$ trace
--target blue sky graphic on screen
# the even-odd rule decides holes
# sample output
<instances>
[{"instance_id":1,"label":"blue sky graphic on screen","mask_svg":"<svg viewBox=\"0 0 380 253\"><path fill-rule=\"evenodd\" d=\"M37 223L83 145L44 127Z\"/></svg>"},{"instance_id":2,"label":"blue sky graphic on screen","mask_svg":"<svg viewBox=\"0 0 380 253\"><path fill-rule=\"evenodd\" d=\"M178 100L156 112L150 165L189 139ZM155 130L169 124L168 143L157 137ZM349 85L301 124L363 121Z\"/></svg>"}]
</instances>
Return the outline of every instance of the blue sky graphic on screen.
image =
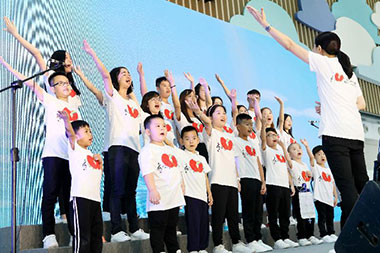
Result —
<instances>
[{"instance_id":1,"label":"blue sky graphic on screen","mask_svg":"<svg viewBox=\"0 0 380 253\"><path fill-rule=\"evenodd\" d=\"M140 101L139 83L136 69L138 62L143 62L148 89L155 90L154 82L157 77L163 75L164 68L173 71L178 91L190 87L182 72L189 72L196 78L203 77L210 83L212 95L222 96L230 116L230 103L214 77L215 73L219 74L228 87L237 89L239 102L247 105L245 92L254 88L260 90L262 97L261 106L269 106L272 110L276 121L280 107L273 96L278 96L285 101L285 112L293 116L295 139L307 138L311 146L319 144L318 131L308 123L308 120L315 120L319 117L314 111L314 104L318 99L314 73L309 72L308 66L286 51L269 37L201 14L165 1L149 0L139 1L127 0L116 3L107 1L79 1L64 3L37 3L33 1L27 5L22 0L0 6L0 16L9 16L15 23L21 34L39 48L46 59L56 49L67 49L71 54L74 64L80 66L87 77L99 88L103 90L101 77L90 57L81 49L83 38L88 41L109 70L117 66L126 66L132 74L136 93ZM23 197L23 187L29 186L23 223L40 223L40 206L42 194L42 165L40 159L43 142L41 136L43 132L43 107L37 104L36 99L26 88L19 95L19 106L23 105L27 113L19 113L19 147L22 151L22 160L19 165L19 202ZM76 79L82 94L82 117L90 123L94 134L93 152L99 153L103 151L104 121L104 111L98 104L94 96ZM37 65L33 58L6 33L2 32L0 36L0 54L17 69L27 75L37 71ZM10 179L0 177L0 226L10 226ZM1 123L0 138L5 141L1 143L2 159L0 163L6 174L11 168L7 154L9 149L10 125L6 114L6 121ZM144 215L146 190L140 178L137 196L140 215ZM0 68L1 82L3 86L14 79L5 69ZM0 99L2 110L9 110L9 95L2 94ZM42 15L25 15L26 12L35 13L41 10L50 10ZM34 125L22 132L20 126Z\"/></svg>"}]
</instances>

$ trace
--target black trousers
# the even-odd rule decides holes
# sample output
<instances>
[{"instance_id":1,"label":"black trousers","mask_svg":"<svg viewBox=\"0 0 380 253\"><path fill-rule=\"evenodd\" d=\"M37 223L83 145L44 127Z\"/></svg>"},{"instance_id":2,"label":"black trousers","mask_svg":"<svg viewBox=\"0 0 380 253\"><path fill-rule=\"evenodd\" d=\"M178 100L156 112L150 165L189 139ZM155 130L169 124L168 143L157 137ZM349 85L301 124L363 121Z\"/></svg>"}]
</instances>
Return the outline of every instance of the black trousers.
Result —
<instances>
[{"instance_id":1,"label":"black trousers","mask_svg":"<svg viewBox=\"0 0 380 253\"><path fill-rule=\"evenodd\" d=\"M70 211L71 223L74 231L73 240L73 252L89 253L102 252L103 242L102 244L103 224L101 212L101 206L100 202L95 201L84 198L74 197L72 201L71 200Z\"/></svg>"},{"instance_id":2,"label":"black trousers","mask_svg":"<svg viewBox=\"0 0 380 253\"><path fill-rule=\"evenodd\" d=\"M363 150L364 146L364 142L357 140L352 140L327 136L322 136L322 142L323 150L326 155L329 166L334 177L335 183L341 194L342 201L341 202L341 206L342 212L340 226L343 227L365 184L369 179L367 174Z\"/></svg>"},{"instance_id":3,"label":"black trousers","mask_svg":"<svg viewBox=\"0 0 380 253\"><path fill-rule=\"evenodd\" d=\"M69 210L70 193L71 185L71 177L69 167L69 162L64 159L56 157L44 157L42 161L44 173L43 190L42 206L41 207L42 215L43 233L44 237L48 235L55 234L55 222L54 211L55 205L57 201L58 196L61 195L62 200L59 202L63 204L62 205L64 210ZM72 228L68 221L69 232L72 234Z\"/></svg>"},{"instance_id":4,"label":"black trousers","mask_svg":"<svg viewBox=\"0 0 380 253\"><path fill-rule=\"evenodd\" d=\"M164 245L166 245L167 251L170 253L175 253L179 249L179 245L177 239L176 229L178 220L179 208L178 207L167 210L159 211L152 211L148 212L148 218L150 233L150 242L153 252L154 253L165 252L165 248Z\"/></svg>"},{"instance_id":5,"label":"black trousers","mask_svg":"<svg viewBox=\"0 0 380 253\"><path fill-rule=\"evenodd\" d=\"M240 239L240 235L238 225L239 221L238 208L238 189L234 187L215 184L211 184L211 190L213 198L212 213L212 219L211 223L212 227L212 232L213 241L215 246L222 244L223 232L223 225L226 217L228 224L228 228L231 239L233 244L238 243Z\"/></svg>"},{"instance_id":6,"label":"black trousers","mask_svg":"<svg viewBox=\"0 0 380 253\"><path fill-rule=\"evenodd\" d=\"M240 192L242 208L242 216L243 220L244 232L247 243L249 243L255 240L259 240L262 238L261 229L262 222L263 218L263 206L262 195L260 194L262 182L258 180L250 178L241 178L241 192Z\"/></svg>"},{"instance_id":7,"label":"black trousers","mask_svg":"<svg viewBox=\"0 0 380 253\"><path fill-rule=\"evenodd\" d=\"M297 220L297 238L300 239L307 239L310 237L314 235L314 226L315 220L314 218L310 219L303 219L301 216L300 206L299 199L299 191L296 189L295 195L292 198L293 212L294 210L295 217Z\"/></svg>"},{"instance_id":8,"label":"black trousers","mask_svg":"<svg viewBox=\"0 0 380 253\"><path fill-rule=\"evenodd\" d=\"M204 156L207 162L209 161L208 151L205 143L199 143L196 149L199 153L200 155Z\"/></svg>"},{"instance_id":9,"label":"black trousers","mask_svg":"<svg viewBox=\"0 0 380 253\"><path fill-rule=\"evenodd\" d=\"M267 195L266 202L270 232L273 239L276 241L280 239L285 239L289 238L288 231L289 231L290 203L290 189L284 187L272 185L267 185ZM277 218L279 218L279 222L280 226L278 226L277 222Z\"/></svg>"},{"instance_id":10,"label":"black trousers","mask_svg":"<svg viewBox=\"0 0 380 253\"><path fill-rule=\"evenodd\" d=\"M138 152L124 146L110 146L108 153L108 158L111 180L111 204L110 208L111 218L111 233L116 234L122 230L121 223L121 210L122 204L121 202L124 197L126 205L126 210L130 232L133 233L138 230L138 225L136 205L136 191L138 178L140 169L138 163Z\"/></svg>"},{"instance_id":11,"label":"black trousers","mask_svg":"<svg viewBox=\"0 0 380 253\"><path fill-rule=\"evenodd\" d=\"M186 205L185 208L185 214L187 230L187 248L189 252L194 251L199 251L204 250L208 247L209 239L209 217L208 208L209 208L207 203L201 200L194 198L185 196Z\"/></svg>"},{"instance_id":12,"label":"black trousers","mask_svg":"<svg viewBox=\"0 0 380 253\"><path fill-rule=\"evenodd\" d=\"M327 235L335 234L334 227L334 207L331 206L326 204L319 201L315 201L315 206L317 210L318 216L318 225L320 233L320 236L323 237Z\"/></svg>"}]
</instances>

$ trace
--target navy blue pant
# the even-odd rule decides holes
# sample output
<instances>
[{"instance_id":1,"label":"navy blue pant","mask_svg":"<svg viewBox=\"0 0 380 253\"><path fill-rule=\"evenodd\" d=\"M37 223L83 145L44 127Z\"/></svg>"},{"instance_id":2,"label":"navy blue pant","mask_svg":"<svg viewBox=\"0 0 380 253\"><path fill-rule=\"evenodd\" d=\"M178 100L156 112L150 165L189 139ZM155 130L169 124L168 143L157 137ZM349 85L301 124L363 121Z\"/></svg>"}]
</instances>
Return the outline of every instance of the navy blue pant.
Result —
<instances>
[{"instance_id":1,"label":"navy blue pant","mask_svg":"<svg viewBox=\"0 0 380 253\"><path fill-rule=\"evenodd\" d=\"M263 219L263 205L262 196L260 193L262 184L260 180L249 178L241 178L241 189L240 196L241 194L242 213L244 232L247 243L249 243L255 240L260 240L262 237L261 231L261 227Z\"/></svg>"},{"instance_id":2,"label":"navy blue pant","mask_svg":"<svg viewBox=\"0 0 380 253\"><path fill-rule=\"evenodd\" d=\"M322 146L335 181L336 185L339 190L342 199L341 204L342 214L340 223L342 229L364 186L369 179L367 174L363 150L364 149L364 145L363 141L333 137L324 135L322 138Z\"/></svg>"},{"instance_id":3,"label":"navy blue pant","mask_svg":"<svg viewBox=\"0 0 380 253\"><path fill-rule=\"evenodd\" d=\"M326 235L330 235L335 234L334 227L334 207L331 206L319 201L315 201L315 206L317 210L318 216L318 225L320 233L320 237L324 237Z\"/></svg>"},{"instance_id":4,"label":"navy blue pant","mask_svg":"<svg viewBox=\"0 0 380 253\"><path fill-rule=\"evenodd\" d=\"M44 173L43 189L43 193L41 209L42 215L43 233L44 237L48 235L55 234L55 222L54 211L58 196L60 195L62 199L61 198L60 202L63 206L63 210L69 210L70 193L71 183L71 176L69 168L69 162L64 159L56 157L44 157L42 161ZM72 235L72 230L69 222L68 223L69 231Z\"/></svg>"},{"instance_id":5,"label":"navy blue pant","mask_svg":"<svg viewBox=\"0 0 380 253\"><path fill-rule=\"evenodd\" d=\"M122 205L121 201L124 199L126 206L126 210L130 232L133 233L138 230L138 225L136 205L136 191L139 172L140 171L138 161L138 152L124 146L110 146L108 153L108 158L111 180L111 204L110 208L111 218L111 233L115 234L122 231L121 222L121 209Z\"/></svg>"},{"instance_id":6,"label":"navy blue pant","mask_svg":"<svg viewBox=\"0 0 380 253\"><path fill-rule=\"evenodd\" d=\"M209 239L209 221L208 204L204 201L194 198L185 196L186 205L185 208L185 214L187 230L187 248L189 252L193 251L197 251L204 250L208 247Z\"/></svg>"},{"instance_id":7,"label":"navy blue pant","mask_svg":"<svg viewBox=\"0 0 380 253\"><path fill-rule=\"evenodd\" d=\"M171 253L175 253L179 249L179 245L177 239L176 229L178 220L179 208L178 207L167 210L157 211L152 211L148 212L148 218L150 233L150 242L152 249L153 253L165 252L165 245L168 252Z\"/></svg>"}]
</instances>

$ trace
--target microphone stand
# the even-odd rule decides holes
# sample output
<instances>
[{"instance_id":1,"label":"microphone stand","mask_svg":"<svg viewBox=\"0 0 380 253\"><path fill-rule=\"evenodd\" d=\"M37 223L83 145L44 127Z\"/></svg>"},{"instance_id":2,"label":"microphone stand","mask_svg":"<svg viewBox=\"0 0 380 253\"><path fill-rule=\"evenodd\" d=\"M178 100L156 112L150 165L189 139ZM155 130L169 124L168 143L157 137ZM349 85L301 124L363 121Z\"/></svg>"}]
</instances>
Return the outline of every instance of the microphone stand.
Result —
<instances>
[{"instance_id":1,"label":"microphone stand","mask_svg":"<svg viewBox=\"0 0 380 253\"><path fill-rule=\"evenodd\" d=\"M11 130L12 135L11 139L12 145L11 151L12 173L12 196L11 219L11 229L12 239L11 252L17 252L16 245L16 221L16 189L17 163L19 160L19 150L16 146L16 132L17 122L16 111L17 113L16 106L16 93L17 89L23 88L23 83L36 77L42 75L51 70L54 70L61 66L55 66L39 73L33 75L23 80L18 80L14 81L7 87L0 90L0 94L1 93L9 89L12 89L12 101L11 105L12 109L12 132Z\"/></svg>"},{"instance_id":2,"label":"microphone stand","mask_svg":"<svg viewBox=\"0 0 380 253\"><path fill-rule=\"evenodd\" d=\"M319 129L319 126L315 125L316 124L312 121L311 123L310 121L311 126L315 127L315 128Z\"/></svg>"}]
</instances>

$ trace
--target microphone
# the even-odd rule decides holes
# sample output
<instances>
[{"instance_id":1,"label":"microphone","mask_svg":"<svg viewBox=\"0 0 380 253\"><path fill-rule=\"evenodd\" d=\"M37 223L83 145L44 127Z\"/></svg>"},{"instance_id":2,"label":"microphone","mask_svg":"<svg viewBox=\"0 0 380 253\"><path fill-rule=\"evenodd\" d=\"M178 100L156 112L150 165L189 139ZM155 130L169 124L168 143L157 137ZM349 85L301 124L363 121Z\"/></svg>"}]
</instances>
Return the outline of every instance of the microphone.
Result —
<instances>
[{"instance_id":1,"label":"microphone","mask_svg":"<svg viewBox=\"0 0 380 253\"><path fill-rule=\"evenodd\" d=\"M49 61L50 61L50 66L52 67L49 67L53 70L55 70L63 66L65 66L64 62L54 59L51 58Z\"/></svg>"}]
</instances>

